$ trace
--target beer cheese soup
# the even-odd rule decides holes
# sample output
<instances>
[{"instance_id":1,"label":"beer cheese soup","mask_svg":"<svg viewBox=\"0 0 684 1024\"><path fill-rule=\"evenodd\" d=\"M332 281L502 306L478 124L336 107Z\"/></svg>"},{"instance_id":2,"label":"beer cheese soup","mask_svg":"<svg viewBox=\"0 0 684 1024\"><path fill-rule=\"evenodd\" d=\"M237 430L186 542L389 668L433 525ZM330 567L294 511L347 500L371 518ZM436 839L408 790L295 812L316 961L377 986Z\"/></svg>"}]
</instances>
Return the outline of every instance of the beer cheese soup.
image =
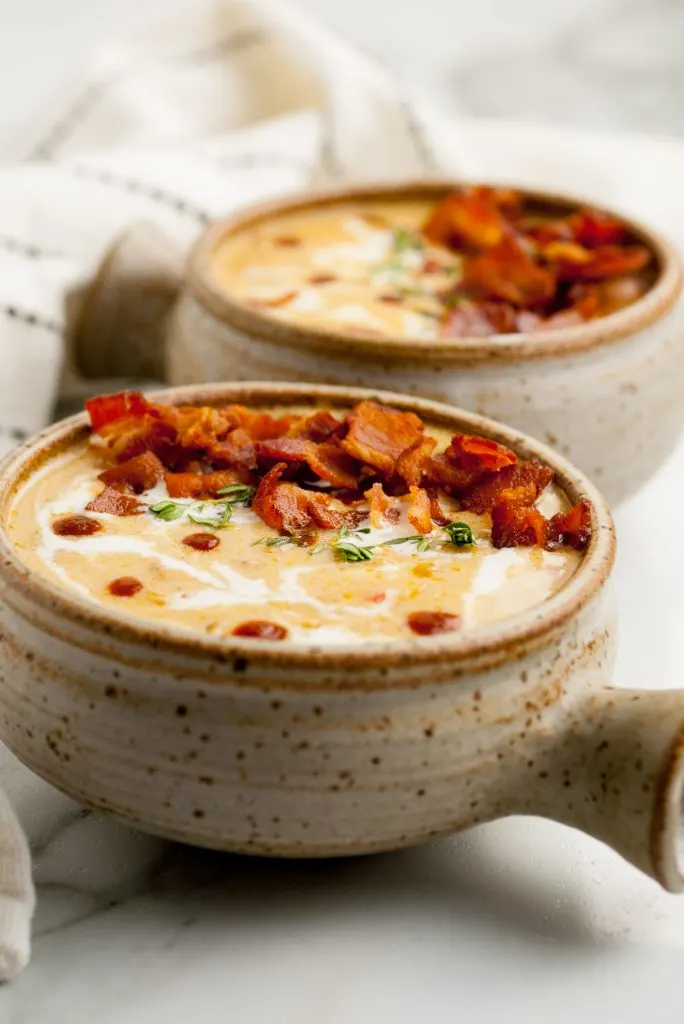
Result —
<instances>
[{"instance_id":1,"label":"beer cheese soup","mask_svg":"<svg viewBox=\"0 0 684 1024\"><path fill-rule=\"evenodd\" d=\"M18 491L9 516L9 536L29 569L74 594L148 622L163 622L214 636L238 635L330 645L463 630L511 616L550 597L575 572L590 534L590 512L585 502L572 509L545 466L524 461L494 442L423 425L416 416L366 402L349 411L288 407L281 410L174 408L149 404L140 394L130 393L91 401L92 437L49 459Z\"/></svg>"},{"instance_id":2,"label":"beer cheese soup","mask_svg":"<svg viewBox=\"0 0 684 1024\"><path fill-rule=\"evenodd\" d=\"M652 255L620 222L596 210L544 206L512 190L469 186L454 192L437 204L428 200L346 201L313 206L259 220L225 237L214 252L211 273L224 291L264 313L308 327L360 334L427 339L515 333L575 325L614 311L642 296L653 278Z\"/></svg>"}]
</instances>

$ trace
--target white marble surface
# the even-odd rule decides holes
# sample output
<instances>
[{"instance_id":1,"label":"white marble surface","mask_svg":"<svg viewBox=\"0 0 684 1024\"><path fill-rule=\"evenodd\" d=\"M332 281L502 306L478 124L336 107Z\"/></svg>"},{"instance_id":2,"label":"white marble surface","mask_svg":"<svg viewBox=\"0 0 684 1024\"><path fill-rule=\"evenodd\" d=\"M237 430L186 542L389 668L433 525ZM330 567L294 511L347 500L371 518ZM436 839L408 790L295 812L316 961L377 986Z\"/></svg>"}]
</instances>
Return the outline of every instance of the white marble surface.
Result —
<instances>
[{"instance_id":1,"label":"white marble surface","mask_svg":"<svg viewBox=\"0 0 684 1024\"><path fill-rule=\"evenodd\" d=\"M413 1024L416 1020L562 1024L599 1020L624 1024L670 1024L684 1013L684 899L666 895L598 844L545 821L509 820L415 851L349 862L279 863L204 853L142 838L113 823L107 825L56 797L49 820L28 793L23 810L34 848L39 897L33 965L18 981L0 990L0 1024L180 1024L190 1019L215 1024ZM386 3L302 0L463 109L479 113L534 115L595 125L650 127L679 132L677 36L682 34L681 4L659 1L647 6L624 0L578 0L571 6L531 0L481 0L475 7L446 0L422 0L388 28ZM675 538L666 560L657 559L668 520L662 512L684 497L684 446L649 489L620 511L619 587L623 626L618 678L626 686L677 686L684 680L684 647L680 641L684 594L684 546ZM110 31L127 30L142 18L182 6L182 0L123 0L107 5L74 0L5 0L0 9L0 56L7 88L0 90L0 130L8 130L40 103L79 54ZM569 185L620 201L684 239L684 213L677 207L671 223L667 199L684 179L684 150L645 142L604 145L600 139L535 135L537 179L566 174ZM663 97L653 105L655 121L631 95ZM546 66L554 85L546 91L530 85ZM529 153L531 144L514 128L509 147ZM623 168L629 186L613 185ZM602 32L585 31L588 24L609 26Z\"/></svg>"}]
</instances>

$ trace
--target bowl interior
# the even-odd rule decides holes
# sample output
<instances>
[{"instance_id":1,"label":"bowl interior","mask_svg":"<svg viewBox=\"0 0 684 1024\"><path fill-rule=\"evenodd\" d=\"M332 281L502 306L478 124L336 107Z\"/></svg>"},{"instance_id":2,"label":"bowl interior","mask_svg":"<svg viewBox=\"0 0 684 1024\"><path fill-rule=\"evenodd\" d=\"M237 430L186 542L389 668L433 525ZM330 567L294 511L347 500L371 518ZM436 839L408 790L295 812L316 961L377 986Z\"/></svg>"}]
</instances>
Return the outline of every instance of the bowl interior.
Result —
<instances>
[{"instance_id":1,"label":"bowl interior","mask_svg":"<svg viewBox=\"0 0 684 1024\"><path fill-rule=\"evenodd\" d=\"M617 341L658 318L675 302L682 289L682 276L679 257L673 247L657 233L615 210L600 208L624 223L632 240L649 248L654 256L650 288L641 298L615 312L579 325L525 333L434 340L408 337L381 337L358 330L344 332L331 327L311 327L276 317L267 310L257 309L233 295L221 285L212 269L215 253L227 238L278 216L349 202L418 200L439 201L454 187L454 183L439 180L340 189L261 204L208 227L197 242L188 262L188 289L215 316L248 335L299 348L335 350L359 358L414 358L453 361L480 359L524 359L590 348L596 345ZM521 188L532 211L562 214L593 203L578 197Z\"/></svg>"},{"instance_id":2,"label":"bowl interior","mask_svg":"<svg viewBox=\"0 0 684 1024\"><path fill-rule=\"evenodd\" d=\"M349 667L398 663L408 658L419 662L473 658L486 652L492 655L511 644L535 641L563 625L592 598L612 570L615 540L611 514L602 496L587 478L551 449L508 427L479 416L438 403L387 392L327 386L249 383L204 385L177 388L155 393L152 398L168 403L222 405L232 403L266 406L310 405L345 410L367 397L419 415L428 425L487 436L506 445L525 458L538 458L556 471L556 481L572 503L586 497L592 505L593 536L576 573L548 600L518 615L460 633L379 643L370 649L359 642L328 649L313 644L289 643L284 648L262 640L231 637L208 638L189 629L146 623L125 612L115 614L86 598L71 594L34 574L28 574L4 526L12 500L21 485L50 459L86 436L90 430L84 413L51 426L7 457L0 467L0 573L11 592L14 587L31 600L104 636L115 635L129 642L193 654L203 654L223 661L250 653L250 657L290 665L318 663Z\"/></svg>"}]
</instances>

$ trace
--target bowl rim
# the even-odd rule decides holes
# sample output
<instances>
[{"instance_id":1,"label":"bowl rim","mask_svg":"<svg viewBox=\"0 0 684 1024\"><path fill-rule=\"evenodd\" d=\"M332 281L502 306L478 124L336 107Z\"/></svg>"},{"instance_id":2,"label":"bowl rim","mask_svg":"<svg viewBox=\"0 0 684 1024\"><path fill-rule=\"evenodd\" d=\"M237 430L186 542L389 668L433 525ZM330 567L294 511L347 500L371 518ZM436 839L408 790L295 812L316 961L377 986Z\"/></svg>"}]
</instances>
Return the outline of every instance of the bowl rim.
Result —
<instances>
[{"instance_id":1,"label":"bowl rim","mask_svg":"<svg viewBox=\"0 0 684 1024\"><path fill-rule=\"evenodd\" d=\"M47 428L7 455L0 465L0 584L11 602L13 593L99 636L165 652L226 662L232 659L281 667L346 669L384 667L393 665L447 663L454 668L473 659L505 660L515 650L546 641L575 617L600 589L611 572L615 556L615 530L610 510L598 489L563 457L518 431L481 416L445 404L375 389L322 385L246 382L242 383L192 385L151 392L149 397L172 404L222 404L233 401L248 405L322 404L344 409L367 397L419 415L429 424L483 434L507 445L526 457L537 457L555 469L557 482L573 502L584 496L592 503L593 537L575 574L551 598L519 614L472 630L436 637L395 639L368 646L364 641L327 647L310 643L294 642L283 645L255 638L207 637L191 629L148 622L124 611L118 614L98 605L95 600L70 593L26 567L4 528L12 501L21 484L52 457L88 435L87 415L82 412Z\"/></svg>"},{"instance_id":2,"label":"bowl rim","mask_svg":"<svg viewBox=\"0 0 684 1024\"><path fill-rule=\"evenodd\" d=\"M655 282L641 298L615 312L580 325L530 333L508 334L440 340L403 337L380 337L362 332L309 327L285 320L233 297L221 286L211 271L212 255L225 238L259 222L281 214L348 201L440 197L455 187L479 183L443 178L413 180L341 187L314 192L302 192L250 206L205 228L188 255L185 290L210 313L254 341L312 351L325 351L327 358L378 359L413 359L442 362L524 361L580 354L630 337L662 317L674 305L682 291L684 277L681 259L675 246L657 232L622 213L580 196L500 182L492 183L499 188L515 188L537 202L574 207L590 205L621 220L633 235L654 252L659 269Z\"/></svg>"}]
</instances>

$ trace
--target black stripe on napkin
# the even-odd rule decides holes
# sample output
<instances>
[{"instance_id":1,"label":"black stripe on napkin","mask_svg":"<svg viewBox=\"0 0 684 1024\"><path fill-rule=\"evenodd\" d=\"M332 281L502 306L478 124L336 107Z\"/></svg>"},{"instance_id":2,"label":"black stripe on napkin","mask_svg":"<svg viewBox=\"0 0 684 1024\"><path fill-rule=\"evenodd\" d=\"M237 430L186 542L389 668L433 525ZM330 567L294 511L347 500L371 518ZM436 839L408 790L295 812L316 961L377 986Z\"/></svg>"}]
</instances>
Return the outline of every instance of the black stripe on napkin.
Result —
<instances>
[{"instance_id":1,"label":"black stripe on napkin","mask_svg":"<svg viewBox=\"0 0 684 1024\"><path fill-rule=\"evenodd\" d=\"M67 166L62 167L65 172L77 178L88 180L101 185L118 189L170 208L177 212L191 217L203 224L207 223L212 219L212 215L207 211L189 202L183 197L170 193L155 185L109 171L85 166L79 165L71 167Z\"/></svg>"},{"instance_id":2,"label":"black stripe on napkin","mask_svg":"<svg viewBox=\"0 0 684 1024\"><path fill-rule=\"evenodd\" d=\"M0 248L30 260L34 260L56 258L62 257L64 254L54 250L49 250L33 244L8 236L0 236Z\"/></svg>"},{"instance_id":3,"label":"black stripe on napkin","mask_svg":"<svg viewBox=\"0 0 684 1024\"><path fill-rule=\"evenodd\" d=\"M10 319L32 326L36 326L55 333L62 334L62 326L59 322L52 320L32 311L24 310L13 305L0 305L0 315L3 315Z\"/></svg>"}]
</instances>

